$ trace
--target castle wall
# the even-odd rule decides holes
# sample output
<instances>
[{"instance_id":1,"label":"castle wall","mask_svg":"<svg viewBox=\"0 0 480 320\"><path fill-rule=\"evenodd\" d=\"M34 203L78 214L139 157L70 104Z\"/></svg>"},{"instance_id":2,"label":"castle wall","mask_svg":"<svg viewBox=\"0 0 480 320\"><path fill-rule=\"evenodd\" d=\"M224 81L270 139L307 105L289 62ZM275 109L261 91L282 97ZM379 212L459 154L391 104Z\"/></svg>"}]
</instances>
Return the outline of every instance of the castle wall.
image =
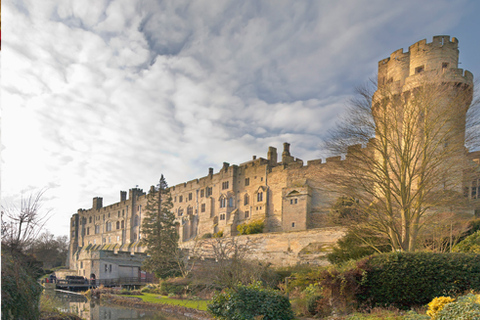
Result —
<instances>
[{"instance_id":1,"label":"castle wall","mask_svg":"<svg viewBox=\"0 0 480 320\"><path fill-rule=\"evenodd\" d=\"M293 266L299 264L329 265L326 256L331 250L333 246L345 233L344 229L337 227L324 228L284 233L273 233L259 234L244 236L239 236L235 238L239 247L244 246L248 248L246 252L246 258L251 260L266 261L276 267L283 266ZM211 246L222 240L211 239L207 239L197 243L190 241L182 244L182 248L191 248L195 246L202 248L196 251L201 257L216 260Z\"/></svg>"}]
</instances>

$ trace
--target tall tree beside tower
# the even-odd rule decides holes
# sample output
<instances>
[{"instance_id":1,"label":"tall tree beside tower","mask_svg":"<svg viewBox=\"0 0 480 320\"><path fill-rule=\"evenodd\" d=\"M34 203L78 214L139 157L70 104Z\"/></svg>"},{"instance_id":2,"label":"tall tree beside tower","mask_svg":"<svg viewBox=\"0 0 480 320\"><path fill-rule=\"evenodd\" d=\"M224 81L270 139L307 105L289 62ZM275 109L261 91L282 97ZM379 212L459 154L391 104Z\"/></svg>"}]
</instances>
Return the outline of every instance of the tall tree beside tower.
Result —
<instances>
[{"instance_id":1,"label":"tall tree beside tower","mask_svg":"<svg viewBox=\"0 0 480 320\"><path fill-rule=\"evenodd\" d=\"M172 210L173 205L167 182L162 174L157 188L152 187L148 196L148 200L146 208L146 214L143 219L141 229L142 235L142 245L146 245L146 252L149 256L144 262L144 267L146 271L153 272L158 278L166 278L178 275L179 271L178 264L176 258L178 250L178 240L179 238L175 223L175 216Z\"/></svg>"},{"instance_id":2,"label":"tall tree beside tower","mask_svg":"<svg viewBox=\"0 0 480 320\"><path fill-rule=\"evenodd\" d=\"M345 220L351 232L361 238L374 235L387 239L395 251L412 251L416 249L429 222L440 213L461 211L465 201L462 184L473 171L473 164L467 160L465 146L478 141L478 130L469 130L478 123L478 99L473 101L473 75L458 68L458 41L447 36L437 36L429 45L424 39L411 46L408 52L397 50L388 58L380 61L378 83L372 88L359 89L360 98L353 101L342 123L332 133L326 144L332 154L346 154L346 160L339 162L338 169L331 174L331 180L342 187L341 192L358 200L356 210L360 213L349 221Z\"/></svg>"}]
</instances>

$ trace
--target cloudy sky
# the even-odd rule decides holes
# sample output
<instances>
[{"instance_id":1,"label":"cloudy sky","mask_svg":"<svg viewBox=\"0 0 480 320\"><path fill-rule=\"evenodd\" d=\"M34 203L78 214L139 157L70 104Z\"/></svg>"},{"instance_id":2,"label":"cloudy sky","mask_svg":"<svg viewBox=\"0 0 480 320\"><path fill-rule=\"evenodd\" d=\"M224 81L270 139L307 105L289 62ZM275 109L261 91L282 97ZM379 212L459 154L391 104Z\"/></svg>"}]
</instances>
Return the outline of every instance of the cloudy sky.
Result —
<instances>
[{"instance_id":1,"label":"cloudy sky","mask_svg":"<svg viewBox=\"0 0 480 320\"><path fill-rule=\"evenodd\" d=\"M46 188L44 208L53 210L48 229L57 235L68 234L69 217L80 208L91 208L92 197L102 196L106 205L119 201L119 190L127 190L137 185L145 190L157 182L162 172L171 186L206 175L210 166L217 172L224 161L234 164L245 162L253 155L265 157L269 145L281 150L283 141L291 143L291 154L306 161L324 156L320 147L322 137L335 122L357 86L376 75L378 61L422 39L432 40L432 36L445 34L457 37L460 42L460 66L480 77L480 2L475 0L398 1L360 0L324 1L234 1L188 1L74 0L70 1L2 0L3 39L1 55L2 151L1 191L3 204L42 188Z\"/></svg>"}]
</instances>

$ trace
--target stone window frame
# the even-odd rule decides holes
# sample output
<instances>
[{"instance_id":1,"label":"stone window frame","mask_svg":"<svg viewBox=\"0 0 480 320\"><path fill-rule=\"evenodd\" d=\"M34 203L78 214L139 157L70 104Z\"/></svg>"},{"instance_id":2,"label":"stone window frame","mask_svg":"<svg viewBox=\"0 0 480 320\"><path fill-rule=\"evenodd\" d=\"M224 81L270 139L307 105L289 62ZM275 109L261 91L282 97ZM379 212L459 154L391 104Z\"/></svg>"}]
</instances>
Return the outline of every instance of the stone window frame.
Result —
<instances>
[{"instance_id":1,"label":"stone window frame","mask_svg":"<svg viewBox=\"0 0 480 320\"><path fill-rule=\"evenodd\" d=\"M244 198L244 205L248 205L249 203L250 195L249 197L248 193L245 193Z\"/></svg>"}]
</instances>

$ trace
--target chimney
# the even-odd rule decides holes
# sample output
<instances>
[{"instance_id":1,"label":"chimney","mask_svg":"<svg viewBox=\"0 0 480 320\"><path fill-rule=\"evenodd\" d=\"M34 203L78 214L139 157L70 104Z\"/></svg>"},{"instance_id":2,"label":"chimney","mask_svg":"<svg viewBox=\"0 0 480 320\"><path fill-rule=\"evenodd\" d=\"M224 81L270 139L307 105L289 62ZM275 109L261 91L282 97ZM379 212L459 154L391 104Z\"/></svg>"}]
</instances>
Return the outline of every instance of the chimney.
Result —
<instances>
[{"instance_id":1,"label":"chimney","mask_svg":"<svg viewBox=\"0 0 480 320\"><path fill-rule=\"evenodd\" d=\"M224 162L223 165L223 170L226 171L228 170L229 164L230 163Z\"/></svg>"},{"instance_id":2,"label":"chimney","mask_svg":"<svg viewBox=\"0 0 480 320\"><path fill-rule=\"evenodd\" d=\"M277 149L273 147L270 146L268 150L267 157L268 160L270 165L273 166L275 166L277 163Z\"/></svg>"},{"instance_id":3,"label":"chimney","mask_svg":"<svg viewBox=\"0 0 480 320\"><path fill-rule=\"evenodd\" d=\"M213 170L213 168L209 168L209 174L210 176L213 175L214 168Z\"/></svg>"},{"instance_id":4,"label":"chimney","mask_svg":"<svg viewBox=\"0 0 480 320\"><path fill-rule=\"evenodd\" d=\"M256 160L256 155L253 155L253 160Z\"/></svg>"},{"instance_id":5,"label":"chimney","mask_svg":"<svg viewBox=\"0 0 480 320\"><path fill-rule=\"evenodd\" d=\"M127 193L126 191L120 191L120 201L126 201Z\"/></svg>"},{"instance_id":6,"label":"chimney","mask_svg":"<svg viewBox=\"0 0 480 320\"><path fill-rule=\"evenodd\" d=\"M93 203L92 208L98 210L102 208L103 206L103 198L99 197L95 197L94 199L93 197Z\"/></svg>"},{"instance_id":7,"label":"chimney","mask_svg":"<svg viewBox=\"0 0 480 320\"><path fill-rule=\"evenodd\" d=\"M290 154L290 149L289 151L290 145L290 144L285 142L284 145L283 143L284 149L282 155L282 163L285 165L290 163L294 161L294 159Z\"/></svg>"}]
</instances>

